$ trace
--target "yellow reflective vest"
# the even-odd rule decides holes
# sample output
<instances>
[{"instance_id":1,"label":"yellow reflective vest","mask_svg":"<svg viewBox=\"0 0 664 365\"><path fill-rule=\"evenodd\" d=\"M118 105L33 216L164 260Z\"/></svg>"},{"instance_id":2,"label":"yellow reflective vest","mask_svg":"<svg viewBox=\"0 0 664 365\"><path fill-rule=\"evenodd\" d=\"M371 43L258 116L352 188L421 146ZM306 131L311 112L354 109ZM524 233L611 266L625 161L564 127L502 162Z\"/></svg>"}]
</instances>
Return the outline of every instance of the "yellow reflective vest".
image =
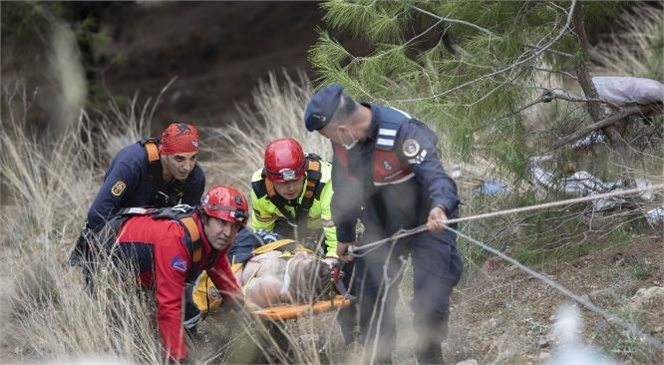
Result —
<instances>
[{"instance_id":1,"label":"yellow reflective vest","mask_svg":"<svg viewBox=\"0 0 664 365\"><path fill-rule=\"evenodd\" d=\"M263 229L268 230L274 230L276 223L278 219L286 219L292 222L297 221L298 211L302 205L306 206L308 194L311 195L311 205L306 214L306 228L311 231L323 230L325 237L326 248L325 257L337 257L336 250L337 244L336 229L333 224L331 210L331 201L333 194L333 190L331 178L331 163L321 159L316 159L320 164L320 168L316 170L308 168L305 174L304 185L296 206L281 203L281 209L276 205L284 201L275 191L270 181L265 178L262 168L252 175L252 184L251 203L252 207L251 220L251 227L255 230ZM286 218L282 210L288 212L290 217ZM297 237L293 234L292 238L301 240L303 237ZM309 166L319 166L310 162ZM313 159L308 156L308 160Z\"/></svg>"}]
</instances>

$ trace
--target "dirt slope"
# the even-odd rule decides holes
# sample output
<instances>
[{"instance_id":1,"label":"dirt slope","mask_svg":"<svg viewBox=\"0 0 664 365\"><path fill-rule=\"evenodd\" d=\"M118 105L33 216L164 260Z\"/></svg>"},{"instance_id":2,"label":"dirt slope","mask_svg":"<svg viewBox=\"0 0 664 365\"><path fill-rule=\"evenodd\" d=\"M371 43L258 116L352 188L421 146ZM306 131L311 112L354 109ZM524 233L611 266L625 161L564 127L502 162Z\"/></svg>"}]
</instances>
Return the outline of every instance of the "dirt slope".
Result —
<instances>
[{"instance_id":1,"label":"dirt slope","mask_svg":"<svg viewBox=\"0 0 664 365\"><path fill-rule=\"evenodd\" d=\"M448 358L457 361L473 358L482 363L490 362L528 364L538 364L549 357L556 342L549 334L557 309L564 303L572 301L558 291L509 264L500 263L490 269L479 272L467 281L467 287L459 289L455 296ZM664 297L661 293L664 283L664 244L660 236L634 237L629 246L612 246L592 253L572 262L551 262L535 269L578 295L587 297L592 303L638 326L646 333L664 342ZM585 330L584 335L587 342L613 351L612 356L626 363L664 363L664 354L653 351L643 354L643 345L619 327L612 325L599 315L584 309ZM638 290L656 287L659 294L645 298Z\"/></svg>"}]
</instances>

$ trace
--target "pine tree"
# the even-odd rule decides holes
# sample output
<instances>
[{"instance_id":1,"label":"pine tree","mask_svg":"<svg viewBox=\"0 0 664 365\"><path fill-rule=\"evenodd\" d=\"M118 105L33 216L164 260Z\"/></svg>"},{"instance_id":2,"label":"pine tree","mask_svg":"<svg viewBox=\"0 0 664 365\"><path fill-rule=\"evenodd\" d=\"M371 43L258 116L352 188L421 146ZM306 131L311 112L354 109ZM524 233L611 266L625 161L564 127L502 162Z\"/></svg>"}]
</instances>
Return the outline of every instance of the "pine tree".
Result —
<instances>
[{"instance_id":1,"label":"pine tree","mask_svg":"<svg viewBox=\"0 0 664 365\"><path fill-rule=\"evenodd\" d=\"M612 21L622 5L618 2L535 1L473 1L455 0L422 2L346 1L334 0L323 3L324 19L337 34L346 34L364 41L371 51L365 55L353 55L327 31L321 30L319 40L310 51L310 60L319 76L317 84L336 82L343 84L348 92L359 99L379 102L408 111L423 121L435 124L463 159L478 153L498 161L502 167L519 177L527 173L529 157L544 151L570 127L570 119L588 121L602 117L599 103L574 103L573 117L567 110L546 120L547 134L534 134L526 126L523 111L538 103L551 101L563 95L552 90L543 89L535 80L543 75L563 76L581 83L587 99L597 99L583 84L589 78L587 70L587 40L577 35L580 28L598 29Z\"/></svg>"}]
</instances>

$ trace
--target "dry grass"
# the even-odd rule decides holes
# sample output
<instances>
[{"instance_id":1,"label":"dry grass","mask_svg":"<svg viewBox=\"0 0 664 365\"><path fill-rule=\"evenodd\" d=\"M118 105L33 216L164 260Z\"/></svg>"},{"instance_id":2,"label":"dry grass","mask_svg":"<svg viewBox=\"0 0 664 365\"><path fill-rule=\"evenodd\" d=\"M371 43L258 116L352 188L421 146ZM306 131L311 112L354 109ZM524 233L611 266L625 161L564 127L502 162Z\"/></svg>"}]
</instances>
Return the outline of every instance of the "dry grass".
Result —
<instances>
[{"instance_id":1,"label":"dry grass","mask_svg":"<svg viewBox=\"0 0 664 365\"><path fill-rule=\"evenodd\" d=\"M31 107L17 87L11 96L0 137L3 147L0 160L4 188L1 232L3 257L9 258L1 273L6 280L0 295L3 326L0 338L0 349L13 362L71 361L103 355L102 359L148 363L164 363L163 354L156 330L152 293L143 293L122 279L124 272L108 267L93 297L84 292L82 273L65 264L69 250L76 239L89 205L94 197L110 159L120 145L149 134L151 110L159 101L137 108L134 99L124 111L113 102L109 114L97 114L94 121L85 113L55 137L38 141L25 131ZM274 76L255 92L257 111L250 113L245 107L240 121L229 127L218 142L232 145L238 153L231 160L228 149L215 149L215 140L208 138L201 152L211 157L204 162L209 185L226 182L242 187L248 194L250 174L262 165L263 146L272 138L291 136L301 140L306 150L325 155L324 141L316 134L305 133L300 122L305 101L311 91L306 81L301 87L289 79L280 84ZM320 324L321 318L311 318L287 324L288 332L276 337L274 326L252 320L245 312L233 319L238 326L230 327L226 315L211 316L202 327L208 342L192 342L189 346L200 351L191 354L198 363L216 363L224 359L251 362L261 356L303 363L321 363L321 357L329 356L334 329L334 317L328 314L325 335L309 336ZM109 141L106 150L99 150L100 140ZM237 352L230 344L240 344L246 351ZM213 347L207 345L221 340L226 344ZM251 129L243 129L242 124L251 125Z\"/></svg>"},{"instance_id":2,"label":"dry grass","mask_svg":"<svg viewBox=\"0 0 664 365\"><path fill-rule=\"evenodd\" d=\"M662 77L662 70L657 68L661 68L663 56L662 51L662 43L664 28L664 11L650 5L634 6L632 13L624 12L619 21L622 30L612 34L604 41L595 46L591 52L591 58L596 65L594 70L595 74L618 76L651 77L657 74Z\"/></svg>"},{"instance_id":3,"label":"dry grass","mask_svg":"<svg viewBox=\"0 0 664 365\"><path fill-rule=\"evenodd\" d=\"M30 92L4 85L3 128L0 132L0 168L3 186L0 209L0 246L5 264L0 267L0 277L4 278L0 290L0 348L4 361L19 362L71 361L81 357L105 354L110 359L146 363L164 363L162 350L156 333L153 302L149 295L118 279L122 272L106 271L108 285L99 287L96 300L84 293L81 273L65 264L67 253L74 241L110 159L118 147L149 133L151 116L160 98L139 108L133 100L125 111L115 104L110 113L92 120L84 113L54 138L34 138L25 132L30 111ZM301 141L307 151L330 158L330 143L317 134L306 132L302 124L303 109L313 89L306 78L279 80L273 75L254 92L255 108L241 108L239 120L226 127L201 128L205 137L201 154L209 185L221 183L233 184L249 194L250 175L262 165L263 150L268 141L289 135ZM284 324L287 332L276 336L272 325L254 321L245 313L235 316L215 312L201 325L203 339L190 344L193 359L200 364L250 362L261 356L271 357L273 361L292 363L358 363L364 354L362 348L343 346L333 312ZM549 312L536 309L542 304L552 306L551 301L539 295L543 288L530 289L528 297L514 299L520 283L530 282L506 268L500 277L496 274L486 275L485 282L497 282L476 290L459 286L455 300L464 300L452 316L466 334L450 341L449 355L460 361L464 354L476 356L483 363L506 362L532 343L546 325ZM535 217L508 217L501 223L464 225L465 233L499 244L547 238L552 245L581 242L588 232L582 228L591 226L605 231L591 232L601 240L624 239L630 233L622 228L612 230L603 226L620 217L583 216L582 212L562 209L542 218L544 223L538 237L523 237L524 231L532 235ZM488 172L496 172L488 161L456 166L461 170L460 190L465 201L464 214L480 213L508 203L528 204L527 197L471 200L472 190ZM396 361L402 364L413 363L410 312L406 305L411 289L407 270L399 306L399 336ZM647 177L655 184L662 182L664 174L661 154L634 154L640 162L621 161L612 172ZM469 273L478 272L475 262L480 255L461 242ZM570 235L562 240L557 223L567 217L571 221ZM118 141L106 151L99 151L100 141ZM611 160L608 156L592 156L596 167L598 161ZM620 58L623 66L632 65L634 59ZM507 290L496 293L500 279ZM472 281L485 274L478 274L465 281L473 285ZM645 266L641 276L656 268ZM617 61L611 61L614 68L623 70ZM443 156L455 156L452 151L443 151ZM99 129L94 131L86 127L93 124ZM528 317L514 314L532 312ZM447 160L446 168L454 170Z\"/></svg>"},{"instance_id":4,"label":"dry grass","mask_svg":"<svg viewBox=\"0 0 664 365\"><path fill-rule=\"evenodd\" d=\"M279 80L276 75L271 74L268 80L261 81L253 93L254 109L244 106L239 108L239 119L226 126L217 128L205 142L210 148L210 157L204 164L206 174L211 176L212 183L226 183L239 187L246 193L250 193L250 183L253 172L262 167L265 146L272 140L283 137L293 137L301 143L305 152L314 152L325 158L331 158L331 144L317 133L307 133L302 120L306 103L313 91L307 77L300 73L298 80L292 80L288 75L284 75L283 80Z\"/></svg>"}]
</instances>

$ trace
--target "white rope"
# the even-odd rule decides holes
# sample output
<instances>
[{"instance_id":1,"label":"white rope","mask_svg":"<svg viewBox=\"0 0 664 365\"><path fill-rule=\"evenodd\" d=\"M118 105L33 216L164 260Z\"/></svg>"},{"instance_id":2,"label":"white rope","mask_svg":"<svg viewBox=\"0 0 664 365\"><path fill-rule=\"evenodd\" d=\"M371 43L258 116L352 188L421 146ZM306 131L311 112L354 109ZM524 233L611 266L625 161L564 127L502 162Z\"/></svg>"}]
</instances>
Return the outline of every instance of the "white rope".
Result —
<instances>
[{"instance_id":1,"label":"white rope","mask_svg":"<svg viewBox=\"0 0 664 365\"><path fill-rule=\"evenodd\" d=\"M637 327L630 323L616 316L597 306L585 298L578 295L554 281L522 264L516 260L489 246L469 236L447 226L446 229L469 241L518 267L518 268L548 285L559 291L566 296L578 302L590 310L595 312L605 318L607 321L612 322L635 335L642 341L661 350L664 350L664 345L660 341L645 333Z\"/></svg>"},{"instance_id":2,"label":"white rope","mask_svg":"<svg viewBox=\"0 0 664 365\"><path fill-rule=\"evenodd\" d=\"M659 184L649 187L644 187L625 190L620 190L607 193L557 201L529 206L487 213L447 220L445 223L447 225L462 222L482 219L543 209L564 205L568 205L605 198L636 193L642 192L646 190L655 190L664 189L664 184ZM387 238L358 246L349 246L348 252L354 256L359 257L367 254L357 254L356 251L361 250L367 250L376 246L427 231L428 227L424 224L415 228L407 230L400 230L393 235Z\"/></svg>"},{"instance_id":3,"label":"white rope","mask_svg":"<svg viewBox=\"0 0 664 365\"><path fill-rule=\"evenodd\" d=\"M445 224L446 229L471 242L514 265L523 271L545 283L594 312L602 316L607 320L632 333L640 340L660 350L664 350L664 344L655 338L645 333L637 327L597 306L588 300L574 293L560 284L531 269L499 251L448 226L454 223L487 218L536 210L557 206L573 204L598 199L641 192L647 189L657 190L664 188L664 183L650 187L623 190L607 193L541 204L488 213L448 220ZM400 230L391 237L359 246L349 246L349 253L357 257L367 255L369 250L387 242L395 242L399 239L429 230L425 224L409 230ZM368 251L358 255L357 250Z\"/></svg>"}]
</instances>

